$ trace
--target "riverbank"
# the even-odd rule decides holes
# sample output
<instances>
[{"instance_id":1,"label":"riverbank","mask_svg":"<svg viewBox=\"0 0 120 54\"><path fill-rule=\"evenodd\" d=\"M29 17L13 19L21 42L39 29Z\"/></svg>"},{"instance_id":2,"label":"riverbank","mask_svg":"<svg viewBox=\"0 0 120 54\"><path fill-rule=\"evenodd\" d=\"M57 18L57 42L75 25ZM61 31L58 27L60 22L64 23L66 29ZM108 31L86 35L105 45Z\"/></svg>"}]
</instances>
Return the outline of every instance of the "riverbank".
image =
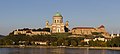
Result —
<instances>
[{"instance_id":1,"label":"riverbank","mask_svg":"<svg viewBox=\"0 0 120 54\"><path fill-rule=\"evenodd\" d=\"M76 47L64 46L44 46L32 45L26 45L28 46L22 45L0 45L0 48L77 48L90 49L96 49L100 50L98 49L102 50L100 49L109 50L120 50L120 47Z\"/></svg>"},{"instance_id":2,"label":"riverbank","mask_svg":"<svg viewBox=\"0 0 120 54\"><path fill-rule=\"evenodd\" d=\"M44 46L32 45L0 45L0 48L59 48L56 46Z\"/></svg>"}]
</instances>

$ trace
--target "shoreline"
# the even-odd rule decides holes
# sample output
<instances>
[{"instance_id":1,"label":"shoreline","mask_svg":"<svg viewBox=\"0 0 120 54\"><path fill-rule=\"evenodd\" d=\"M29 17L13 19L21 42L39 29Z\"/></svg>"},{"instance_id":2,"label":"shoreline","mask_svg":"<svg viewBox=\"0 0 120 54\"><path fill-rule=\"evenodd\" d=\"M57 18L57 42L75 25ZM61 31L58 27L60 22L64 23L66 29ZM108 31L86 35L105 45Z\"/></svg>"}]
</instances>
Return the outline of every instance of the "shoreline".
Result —
<instances>
[{"instance_id":1,"label":"shoreline","mask_svg":"<svg viewBox=\"0 0 120 54\"><path fill-rule=\"evenodd\" d=\"M91 49L95 50L93 49L100 50L120 50L120 47L76 47L64 46L43 46L31 45L23 46L25 45L0 45L0 48L76 48L87 49Z\"/></svg>"}]
</instances>

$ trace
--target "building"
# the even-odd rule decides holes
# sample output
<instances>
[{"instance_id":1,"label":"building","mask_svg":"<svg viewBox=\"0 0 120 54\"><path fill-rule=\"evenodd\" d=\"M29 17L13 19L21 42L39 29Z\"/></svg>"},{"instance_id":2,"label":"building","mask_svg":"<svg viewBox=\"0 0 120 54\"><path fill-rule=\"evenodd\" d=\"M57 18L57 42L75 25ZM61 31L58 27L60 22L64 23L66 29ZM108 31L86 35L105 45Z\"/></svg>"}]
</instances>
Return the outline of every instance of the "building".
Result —
<instances>
[{"instance_id":1,"label":"building","mask_svg":"<svg viewBox=\"0 0 120 54\"><path fill-rule=\"evenodd\" d=\"M89 44L89 41L102 41L106 42L112 39L110 38L106 38L103 36L96 36L93 38L86 38L85 37L84 42L88 42L86 43Z\"/></svg>"},{"instance_id":2,"label":"building","mask_svg":"<svg viewBox=\"0 0 120 54\"><path fill-rule=\"evenodd\" d=\"M94 32L99 33L100 33L104 36L109 36L108 32L106 32L105 27L102 25L96 28L92 27L76 27L72 29L72 34L81 35L93 35L93 33L96 33Z\"/></svg>"},{"instance_id":3,"label":"building","mask_svg":"<svg viewBox=\"0 0 120 54\"><path fill-rule=\"evenodd\" d=\"M46 21L46 28L50 28L52 33L61 33L68 32L69 22L67 20L64 26L63 20L63 16L58 12L53 16L53 19L52 24L49 24L49 21Z\"/></svg>"},{"instance_id":4,"label":"building","mask_svg":"<svg viewBox=\"0 0 120 54\"><path fill-rule=\"evenodd\" d=\"M111 38L119 37L120 35L120 34L110 34Z\"/></svg>"},{"instance_id":5,"label":"building","mask_svg":"<svg viewBox=\"0 0 120 54\"><path fill-rule=\"evenodd\" d=\"M86 41L88 45L89 43L89 41L93 40L89 38L85 38L84 41L85 43Z\"/></svg>"},{"instance_id":6,"label":"building","mask_svg":"<svg viewBox=\"0 0 120 54\"><path fill-rule=\"evenodd\" d=\"M93 41L98 41L96 40L103 41L107 42L107 39L103 36L98 36L94 37Z\"/></svg>"},{"instance_id":7,"label":"building","mask_svg":"<svg viewBox=\"0 0 120 54\"><path fill-rule=\"evenodd\" d=\"M34 44L39 45L47 45L47 42L38 41L34 41Z\"/></svg>"},{"instance_id":8,"label":"building","mask_svg":"<svg viewBox=\"0 0 120 54\"><path fill-rule=\"evenodd\" d=\"M30 29L16 29L18 30L14 30L13 33L15 35L20 35L21 34L33 36L31 35L51 35L51 33L47 31L41 31Z\"/></svg>"}]
</instances>

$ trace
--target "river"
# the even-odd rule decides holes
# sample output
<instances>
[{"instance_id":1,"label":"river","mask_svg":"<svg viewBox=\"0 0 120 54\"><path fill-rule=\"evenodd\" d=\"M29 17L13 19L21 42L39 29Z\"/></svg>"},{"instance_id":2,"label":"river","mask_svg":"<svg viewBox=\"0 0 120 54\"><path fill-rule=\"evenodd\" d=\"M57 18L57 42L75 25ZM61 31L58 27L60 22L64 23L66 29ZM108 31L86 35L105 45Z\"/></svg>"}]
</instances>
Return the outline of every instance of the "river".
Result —
<instances>
[{"instance_id":1,"label":"river","mask_svg":"<svg viewBox=\"0 0 120 54\"><path fill-rule=\"evenodd\" d=\"M0 48L0 54L120 54L120 51L118 50L97 50L93 49L79 48Z\"/></svg>"}]
</instances>

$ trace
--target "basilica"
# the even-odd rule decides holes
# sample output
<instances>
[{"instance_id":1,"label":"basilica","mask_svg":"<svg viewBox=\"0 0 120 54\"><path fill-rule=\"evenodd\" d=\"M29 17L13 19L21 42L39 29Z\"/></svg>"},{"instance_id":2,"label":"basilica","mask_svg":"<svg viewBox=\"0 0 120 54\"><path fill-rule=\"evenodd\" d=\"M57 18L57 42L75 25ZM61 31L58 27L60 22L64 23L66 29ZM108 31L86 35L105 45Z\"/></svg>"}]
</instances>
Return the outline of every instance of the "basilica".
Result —
<instances>
[{"instance_id":1,"label":"basilica","mask_svg":"<svg viewBox=\"0 0 120 54\"><path fill-rule=\"evenodd\" d=\"M67 20L65 24L63 22L63 17L58 11L53 17L53 19L52 24L49 24L49 21L46 21L46 28L50 28L52 34L53 33L63 33L68 32L69 28L68 30L69 24L69 22Z\"/></svg>"},{"instance_id":2,"label":"basilica","mask_svg":"<svg viewBox=\"0 0 120 54\"><path fill-rule=\"evenodd\" d=\"M71 29L73 30L69 30L69 23L67 20L64 25L63 20L63 16L58 12L56 12L54 16L53 14L52 21L52 23L49 23L49 21L46 21L46 24L44 25L46 25L44 29L40 30L42 29L35 29L37 30L33 29L18 29L13 32L15 36L16 35L20 34L33 35L51 35L51 33L66 33L66 32L70 33L74 35L81 35L79 36L88 35L93 35L95 33L100 33L104 36L109 36L109 34L106 30L104 25L102 25L98 27L94 28L95 27L75 27Z\"/></svg>"}]
</instances>

